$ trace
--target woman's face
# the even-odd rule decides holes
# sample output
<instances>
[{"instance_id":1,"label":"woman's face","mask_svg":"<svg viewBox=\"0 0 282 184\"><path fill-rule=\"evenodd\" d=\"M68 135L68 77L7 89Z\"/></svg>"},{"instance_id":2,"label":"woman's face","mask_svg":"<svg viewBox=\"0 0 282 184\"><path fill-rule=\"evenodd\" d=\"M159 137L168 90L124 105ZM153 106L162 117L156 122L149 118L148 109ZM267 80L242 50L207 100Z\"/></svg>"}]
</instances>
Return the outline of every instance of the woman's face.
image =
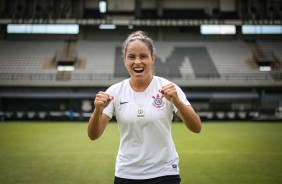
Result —
<instances>
[{"instance_id":1,"label":"woman's face","mask_svg":"<svg viewBox=\"0 0 282 184\"><path fill-rule=\"evenodd\" d=\"M150 51L147 45L141 41L140 40L137 40L130 42L127 47L124 60L126 68L133 79L144 80L153 75L152 68L155 59L154 55L152 56Z\"/></svg>"}]
</instances>

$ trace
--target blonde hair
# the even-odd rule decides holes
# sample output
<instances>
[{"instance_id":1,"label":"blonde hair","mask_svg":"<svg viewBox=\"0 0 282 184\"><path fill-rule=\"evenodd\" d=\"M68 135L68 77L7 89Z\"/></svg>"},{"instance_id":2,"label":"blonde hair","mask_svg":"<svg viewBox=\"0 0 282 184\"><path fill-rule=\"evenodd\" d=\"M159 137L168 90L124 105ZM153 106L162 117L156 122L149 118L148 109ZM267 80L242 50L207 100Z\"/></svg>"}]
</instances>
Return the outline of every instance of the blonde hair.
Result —
<instances>
[{"instance_id":1,"label":"blonde hair","mask_svg":"<svg viewBox=\"0 0 282 184\"><path fill-rule=\"evenodd\" d=\"M123 45L122 51L122 55L124 58L127 50L128 44L133 41L137 40L141 41L147 45L150 51L152 56L155 55L155 47L153 43L153 40L149 37L148 37L146 32L142 31L136 31L132 33L131 33L124 42Z\"/></svg>"}]
</instances>

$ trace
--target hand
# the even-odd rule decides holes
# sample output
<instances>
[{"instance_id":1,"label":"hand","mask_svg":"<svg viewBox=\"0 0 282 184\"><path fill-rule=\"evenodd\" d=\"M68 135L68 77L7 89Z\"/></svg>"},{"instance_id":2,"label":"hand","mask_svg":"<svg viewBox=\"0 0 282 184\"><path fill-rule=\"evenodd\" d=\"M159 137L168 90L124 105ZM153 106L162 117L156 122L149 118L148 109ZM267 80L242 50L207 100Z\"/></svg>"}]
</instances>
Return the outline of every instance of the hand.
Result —
<instances>
[{"instance_id":1,"label":"hand","mask_svg":"<svg viewBox=\"0 0 282 184\"><path fill-rule=\"evenodd\" d=\"M102 91L100 91L96 96L95 100L94 101L94 105L97 110L103 111L104 108L106 108L114 97Z\"/></svg>"},{"instance_id":2,"label":"hand","mask_svg":"<svg viewBox=\"0 0 282 184\"><path fill-rule=\"evenodd\" d=\"M174 101L178 99L177 91L176 88L173 83L170 83L170 84L163 86L162 89L159 90L159 92L163 94L165 98L173 103Z\"/></svg>"}]
</instances>

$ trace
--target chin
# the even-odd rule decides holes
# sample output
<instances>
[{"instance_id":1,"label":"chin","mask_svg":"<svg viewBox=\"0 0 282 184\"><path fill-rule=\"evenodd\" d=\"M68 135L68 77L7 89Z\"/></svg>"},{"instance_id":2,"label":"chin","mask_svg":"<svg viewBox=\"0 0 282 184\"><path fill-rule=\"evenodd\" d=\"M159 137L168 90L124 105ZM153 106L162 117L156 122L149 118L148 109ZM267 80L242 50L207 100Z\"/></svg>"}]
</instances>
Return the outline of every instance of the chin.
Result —
<instances>
[{"instance_id":1,"label":"chin","mask_svg":"<svg viewBox=\"0 0 282 184\"><path fill-rule=\"evenodd\" d=\"M144 79L146 78L142 75L133 75L132 77L135 79Z\"/></svg>"},{"instance_id":2,"label":"chin","mask_svg":"<svg viewBox=\"0 0 282 184\"><path fill-rule=\"evenodd\" d=\"M141 74L137 74L135 73L132 75L130 76L135 79L140 79L138 80L142 79L145 79L146 78L145 75Z\"/></svg>"}]
</instances>

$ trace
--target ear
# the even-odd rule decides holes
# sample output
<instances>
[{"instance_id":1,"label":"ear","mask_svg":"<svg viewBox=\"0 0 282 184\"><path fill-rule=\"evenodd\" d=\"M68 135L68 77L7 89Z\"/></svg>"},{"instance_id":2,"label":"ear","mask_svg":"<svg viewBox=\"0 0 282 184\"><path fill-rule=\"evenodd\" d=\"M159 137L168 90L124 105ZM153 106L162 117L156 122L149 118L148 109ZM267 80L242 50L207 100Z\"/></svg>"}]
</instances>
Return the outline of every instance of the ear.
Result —
<instances>
[{"instance_id":1,"label":"ear","mask_svg":"<svg viewBox=\"0 0 282 184\"><path fill-rule=\"evenodd\" d=\"M152 58L152 64L154 64L155 60L155 55L153 53Z\"/></svg>"},{"instance_id":2,"label":"ear","mask_svg":"<svg viewBox=\"0 0 282 184\"><path fill-rule=\"evenodd\" d=\"M125 57L121 57L123 58L123 62L126 67L126 56L123 56Z\"/></svg>"},{"instance_id":3,"label":"ear","mask_svg":"<svg viewBox=\"0 0 282 184\"><path fill-rule=\"evenodd\" d=\"M126 63L126 59L124 57L123 61L125 69L129 70L128 69Z\"/></svg>"}]
</instances>

